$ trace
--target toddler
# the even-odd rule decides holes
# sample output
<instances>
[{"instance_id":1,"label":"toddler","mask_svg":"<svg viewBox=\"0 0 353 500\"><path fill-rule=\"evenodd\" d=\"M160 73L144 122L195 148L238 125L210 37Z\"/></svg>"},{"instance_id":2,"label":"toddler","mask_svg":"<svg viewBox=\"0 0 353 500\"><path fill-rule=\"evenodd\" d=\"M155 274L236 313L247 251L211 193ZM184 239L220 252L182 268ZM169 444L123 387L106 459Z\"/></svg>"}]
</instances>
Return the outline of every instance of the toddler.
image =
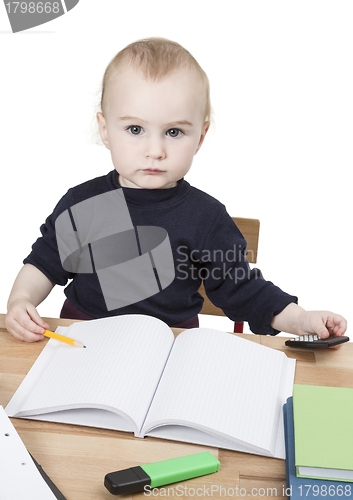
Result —
<instances>
[{"instance_id":1,"label":"toddler","mask_svg":"<svg viewBox=\"0 0 353 500\"><path fill-rule=\"evenodd\" d=\"M247 321L253 333L274 335L281 330L298 335L315 333L322 337L345 334L346 319L331 312L307 312L297 304L297 299L263 278L259 270L250 268L246 259L246 241L220 202L189 184L184 178L192 164L193 158L202 145L210 125L211 110L208 78L193 56L177 43L162 38L152 38L132 43L116 55L107 68L103 80L100 112L97 117L100 134L105 147L109 149L114 169L106 175L88 181L69 190L60 201L41 227L42 236L35 242L16 279L8 301L6 324L8 331L18 339L30 342L40 340L47 325L38 314L36 306L44 300L55 284L67 285L61 317L87 319L126 314L146 314L159 318L171 326L196 327L203 300L198 291L203 280L208 297L232 320L238 322ZM167 282L158 261L160 254L143 250L141 241L138 255L130 255L138 267L138 257L148 253L152 261L157 285L156 290L130 268L131 284L127 276L120 282L110 270L119 259L118 240L108 239L104 241L112 267L98 268L94 246L86 245L86 256L91 256L93 272L85 272L63 263L56 226L59 217L70 216L73 227L78 207L86 207L89 200L107 200L114 192L124 197L127 210L112 205L108 218L118 221L127 214L131 223L129 235L134 240L142 235L139 228L152 227L163 230L165 235L165 252L169 247L174 274ZM98 208L87 218L104 230L105 222L95 222L95 214L103 220ZM115 307L109 295L116 293L124 301ZM135 302L123 299L136 289ZM108 279L112 285L108 295L104 287ZM80 228L74 228L75 234L79 234Z\"/></svg>"}]
</instances>

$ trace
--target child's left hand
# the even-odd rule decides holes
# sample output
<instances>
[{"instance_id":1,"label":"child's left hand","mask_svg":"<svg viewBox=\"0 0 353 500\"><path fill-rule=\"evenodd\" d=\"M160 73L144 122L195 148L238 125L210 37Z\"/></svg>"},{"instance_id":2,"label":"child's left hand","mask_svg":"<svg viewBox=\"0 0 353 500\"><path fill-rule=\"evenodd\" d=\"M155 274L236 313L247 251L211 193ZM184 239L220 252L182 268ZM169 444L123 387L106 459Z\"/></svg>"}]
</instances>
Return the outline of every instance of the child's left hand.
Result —
<instances>
[{"instance_id":1,"label":"child's left hand","mask_svg":"<svg viewBox=\"0 0 353 500\"><path fill-rule=\"evenodd\" d=\"M347 321L340 315L327 311L306 311L295 303L291 303L276 316L273 319L271 325L274 329L297 335L299 336L311 334L316 334L322 338L326 338L330 336L342 336L346 332L347 326Z\"/></svg>"},{"instance_id":2,"label":"child's left hand","mask_svg":"<svg viewBox=\"0 0 353 500\"><path fill-rule=\"evenodd\" d=\"M347 326L347 321L341 315L326 311L304 311L303 315L301 328L303 332L299 335L312 334L316 334L323 339L332 336L342 336L346 332Z\"/></svg>"}]
</instances>

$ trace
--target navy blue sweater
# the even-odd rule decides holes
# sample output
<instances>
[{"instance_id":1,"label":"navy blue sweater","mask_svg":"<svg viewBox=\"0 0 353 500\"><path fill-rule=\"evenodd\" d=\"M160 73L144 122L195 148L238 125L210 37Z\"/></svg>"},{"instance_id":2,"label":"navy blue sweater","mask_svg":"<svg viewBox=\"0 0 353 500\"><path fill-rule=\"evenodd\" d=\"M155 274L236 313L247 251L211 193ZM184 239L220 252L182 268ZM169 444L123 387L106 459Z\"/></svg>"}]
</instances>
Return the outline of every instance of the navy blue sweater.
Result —
<instances>
[{"instance_id":1,"label":"navy blue sweater","mask_svg":"<svg viewBox=\"0 0 353 500\"><path fill-rule=\"evenodd\" d=\"M114 170L106 175L86 182L69 190L59 202L52 213L41 227L42 236L32 245L32 253L23 261L37 267L53 283L66 286L65 295L76 308L90 316L96 318L126 314L147 314L158 318L170 325L177 324L199 314L204 298L197 292L203 279L207 295L214 304L222 309L231 320L239 322L247 321L252 331L259 334L277 334L270 325L274 316L281 312L289 303L298 301L296 297L287 294L272 283L264 279L258 269L251 270L246 259L246 241L222 204L211 196L193 187L182 178L174 188L161 190L122 188L118 181L118 173ZM97 274L74 274L64 270L59 256L55 232L55 220L61 213L79 202L115 189L123 189L131 218L134 226L158 226L167 230L172 248L175 268L175 277L172 283L163 290L149 298L119 309L108 311L104 299Z\"/></svg>"}]
</instances>

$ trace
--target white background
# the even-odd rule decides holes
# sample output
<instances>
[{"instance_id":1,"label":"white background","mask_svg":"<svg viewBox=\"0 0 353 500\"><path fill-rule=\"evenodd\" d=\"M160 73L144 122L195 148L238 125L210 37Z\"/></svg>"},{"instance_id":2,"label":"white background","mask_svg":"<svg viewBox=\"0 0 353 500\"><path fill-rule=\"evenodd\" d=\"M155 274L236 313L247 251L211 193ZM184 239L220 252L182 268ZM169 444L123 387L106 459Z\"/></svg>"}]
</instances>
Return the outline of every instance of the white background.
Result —
<instances>
[{"instance_id":1,"label":"white background","mask_svg":"<svg viewBox=\"0 0 353 500\"><path fill-rule=\"evenodd\" d=\"M194 55L209 76L215 123L186 178L192 184L221 200L232 216L259 218L261 222L258 266L266 277L286 291L299 297L299 304L308 309L328 309L342 314L350 321L352 317L351 209L353 106L353 3L349 1L302 0L218 1L195 0L161 1L83 0L69 13L51 22L21 33L12 34L4 5L0 4L1 102L0 138L1 214L1 266L0 311L5 313L7 299L13 282L39 232L39 227L67 189L88 179L105 174L112 168L108 150L91 142L90 136L102 75L111 58L128 43L144 37L161 36L180 42ZM58 316L64 299L63 288L57 287L37 309L42 316ZM216 319L219 327L230 328L222 319ZM215 326L207 319L204 326Z\"/></svg>"}]
</instances>

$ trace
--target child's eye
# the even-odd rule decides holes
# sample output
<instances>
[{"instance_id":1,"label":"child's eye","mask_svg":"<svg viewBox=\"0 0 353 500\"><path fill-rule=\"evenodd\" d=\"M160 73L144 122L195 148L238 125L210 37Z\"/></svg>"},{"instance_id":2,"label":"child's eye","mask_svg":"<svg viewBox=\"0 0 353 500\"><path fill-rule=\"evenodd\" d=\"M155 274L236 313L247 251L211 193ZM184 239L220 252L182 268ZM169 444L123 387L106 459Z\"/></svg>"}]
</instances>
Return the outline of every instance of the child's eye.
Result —
<instances>
[{"instance_id":1,"label":"child's eye","mask_svg":"<svg viewBox=\"0 0 353 500\"><path fill-rule=\"evenodd\" d=\"M129 129L128 130L131 134L135 135L139 135L142 131L143 130L142 127L138 126L131 126L127 128Z\"/></svg>"},{"instance_id":2,"label":"child's eye","mask_svg":"<svg viewBox=\"0 0 353 500\"><path fill-rule=\"evenodd\" d=\"M183 134L183 133L180 129L176 128L171 128L165 133L168 135L173 138L179 137L179 136Z\"/></svg>"}]
</instances>

